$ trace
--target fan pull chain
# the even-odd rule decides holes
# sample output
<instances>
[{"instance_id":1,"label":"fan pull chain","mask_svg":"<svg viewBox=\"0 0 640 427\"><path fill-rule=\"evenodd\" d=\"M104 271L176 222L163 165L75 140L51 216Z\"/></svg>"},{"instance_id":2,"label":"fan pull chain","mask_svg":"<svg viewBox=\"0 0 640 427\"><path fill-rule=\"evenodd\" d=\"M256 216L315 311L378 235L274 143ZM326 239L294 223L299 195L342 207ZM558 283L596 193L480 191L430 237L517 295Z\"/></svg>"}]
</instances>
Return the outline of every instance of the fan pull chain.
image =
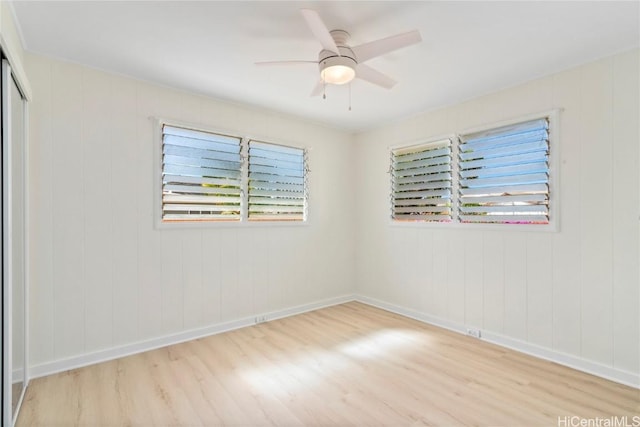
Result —
<instances>
[{"instance_id":1,"label":"fan pull chain","mask_svg":"<svg viewBox=\"0 0 640 427\"><path fill-rule=\"evenodd\" d=\"M351 103L352 96L351 95L351 83L349 83L349 102L348 111L351 111L352 110Z\"/></svg>"},{"instance_id":2,"label":"fan pull chain","mask_svg":"<svg viewBox=\"0 0 640 427\"><path fill-rule=\"evenodd\" d=\"M323 77L323 99L326 99L326 82Z\"/></svg>"}]
</instances>

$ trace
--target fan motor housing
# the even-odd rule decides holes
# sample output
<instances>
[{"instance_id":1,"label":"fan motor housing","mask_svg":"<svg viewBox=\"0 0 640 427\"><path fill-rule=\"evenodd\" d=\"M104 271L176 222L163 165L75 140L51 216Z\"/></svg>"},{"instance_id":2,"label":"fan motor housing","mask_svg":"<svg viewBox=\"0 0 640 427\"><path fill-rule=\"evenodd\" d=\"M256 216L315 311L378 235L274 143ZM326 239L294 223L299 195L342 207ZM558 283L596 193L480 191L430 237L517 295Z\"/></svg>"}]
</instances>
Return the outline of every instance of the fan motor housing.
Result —
<instances>
[{"instance_id":1,"label":"fan motor housing","mask_svg":"<svg viewBox=\"0 0 640 427\"><path fill-rule=\"evenodd\" d=\"M324 50L320 51L319 56L319 65L321 66L323 62L324 62L333 58L345 58L351 61L344 64L340 63L339 65L344 65L349 64L353 67L357 66L357 61L355 55L349 47L338 46L338 51L339 49L340 56L333 52L328 50Z\"/></svg>"},{"instance_id":2,"label":"fan motor housing","mask_svg":"<svg viewBox=\"0 0 640 427\"><path fill-rule=\"evenodd\" d=\"M322 72L325 68L338 65L346 66L350 68L355 68L357 64L354 58L346 56L338 56L332 53L332 55L321 59L319 63L319 68Z\"/></svg>"}]
</instances>

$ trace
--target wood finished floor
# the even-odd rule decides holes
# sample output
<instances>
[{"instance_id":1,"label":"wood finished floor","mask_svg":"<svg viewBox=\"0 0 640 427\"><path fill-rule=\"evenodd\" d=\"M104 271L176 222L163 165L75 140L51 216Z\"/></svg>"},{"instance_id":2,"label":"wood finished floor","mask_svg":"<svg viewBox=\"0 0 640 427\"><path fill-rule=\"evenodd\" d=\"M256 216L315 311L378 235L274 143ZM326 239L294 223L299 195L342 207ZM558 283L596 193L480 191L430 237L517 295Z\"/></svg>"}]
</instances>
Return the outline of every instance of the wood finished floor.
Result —
<instances>
[{"instance_id":1,"label":"wood finished floor","mask_svg":"<svg viewBox=\"0 0 640 427\"><path fill-rule=\"evenodd\" d=\"M558 426L558 417L575 416L587 418L625 416L630 424L640 413L640 391L567 368L355 302L324 309L33 380L28 389L17 426L322 426L362 425L409 426L427 425L442 426L474 425L529 426Z\"/></svg>"}]
</instances>

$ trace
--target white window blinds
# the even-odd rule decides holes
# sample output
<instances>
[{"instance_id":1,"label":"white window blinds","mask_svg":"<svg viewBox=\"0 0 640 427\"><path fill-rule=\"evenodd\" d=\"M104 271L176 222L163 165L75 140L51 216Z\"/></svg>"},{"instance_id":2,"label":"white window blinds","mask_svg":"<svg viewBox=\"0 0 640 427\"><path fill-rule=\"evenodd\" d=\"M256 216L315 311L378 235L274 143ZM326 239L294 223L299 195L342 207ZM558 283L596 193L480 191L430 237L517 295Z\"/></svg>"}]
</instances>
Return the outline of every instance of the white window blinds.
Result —
<instances>
[{"instance_id":1,"label":"white window blinds","mask_svg":"<svg viewBox=\"0 0 640 427\"><path fill-rule=\"evenodd\" d=\"M461 222L474 223L510 223L549 224L549 120L545 118L461 136L459 150L459 218Z\"/></svg>"},{"instance_id":2,"label":"white window blinds","mask_svg":"<svg viewBox=\"0 0 640 427\"><path fill-rule=\"evenodd\" d=\"M392 187L391 201L392 205L392 216L393 220L447 222L452 220L451 198L452 190L451 139L447 139L430 143L395 149L391 151L391 165Z\"/></svg>"},{"instance_id":3,"label":"white window blinds","mask_svg":"<svg viewBox=\"0 0 640 427\"><path fill-rule=\"evenodd\" d=\"M304 221L306 211L306 154L304 149L279 145L251 140L249 144L249 165L248 188L249 197L248 208L248 220L271 220Z\"/></svg>"},{"instance_id":4,"label":"white window blinds","mask_svg":"<svg viewBox=\"0 0 640 427\"><path fill-rule=\"evenodd\" d=\"M163 135L162 146L163 153L162 162L162 220L167 222L176 221L227 220L240 220L241 198L241 138L171 126L163 125L162 130Z\"/></svg>"}]
</instances>

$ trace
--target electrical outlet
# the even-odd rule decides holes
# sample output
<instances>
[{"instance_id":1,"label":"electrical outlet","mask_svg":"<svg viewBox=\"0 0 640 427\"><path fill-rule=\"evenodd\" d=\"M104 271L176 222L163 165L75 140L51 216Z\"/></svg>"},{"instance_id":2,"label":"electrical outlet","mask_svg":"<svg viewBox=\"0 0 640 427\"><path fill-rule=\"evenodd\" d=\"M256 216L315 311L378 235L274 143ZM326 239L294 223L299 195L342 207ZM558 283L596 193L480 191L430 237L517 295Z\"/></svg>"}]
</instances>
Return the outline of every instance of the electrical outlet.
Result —
<instances>
[{"instance_id":1,"label":"electrical outlet","mask_svg":"<svg viewBox=\"0 0 640 427\"><path fill-rule=\"evenodd\" d=\"M254 320L255 322L255 324L263 323L267 321L267 317L263 315L264 316L256 316Z\"/></svg>"},{"instance_id":2,"label":"electrical outlet","mask_svg":"<svg viewBox=\"0 0 640 427\"><path fill-rule=\"evenodd\" d=\"M477 338L481 338L481 331L478 329L467 329L467 335Z\"/></svg>"}]
</instances>

